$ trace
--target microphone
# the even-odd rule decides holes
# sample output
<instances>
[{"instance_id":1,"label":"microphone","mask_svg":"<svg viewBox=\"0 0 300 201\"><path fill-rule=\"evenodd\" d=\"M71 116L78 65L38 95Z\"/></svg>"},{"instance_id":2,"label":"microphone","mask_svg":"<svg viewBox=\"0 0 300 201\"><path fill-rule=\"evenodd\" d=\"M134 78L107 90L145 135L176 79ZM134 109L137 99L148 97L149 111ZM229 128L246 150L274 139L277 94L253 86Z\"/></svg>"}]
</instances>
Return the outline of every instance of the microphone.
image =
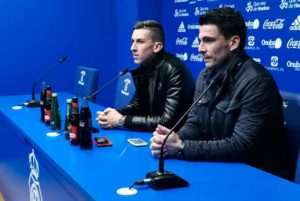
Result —
<instances>
[{"instance_id":1,"label":"microphone","mask_svg":"<svg viewBox=\"0 0 300 201\"><path fill-rule=\"evenodd\" d=\"M118 75L105 84L100 88L95 91L87 97L84 97L88 100L89 100L94 96L100 91L107 87L108 86L115 81L115 80L124 75L130 70L128 69L124 69L126 70L121 71ZM92 133L98 133L99 131L99 129L94 127L92 127Z\"/></svg>"},{"instance_id":2,"label":"microphone","mask_svg":"<svg viewBox=\"0 0 300 201\"><path fill-rule=\"evenodd\" d=\"M105 84L100 88L95 91L90 95L86 98L89 100L94 96L100 91L107 87L108 86L117 79L122 76L126 74L126 73L130 70L126 69L122 71L118 74L118 75L111 80Z\"/></svg>"},{"instance_id":3,"label":"microphone","mask_svg":"<svg viewBox=\"0 0 300 201\"><path fill-rule=\"evenodd\" d=\"M163 149L167 140L171 134L175 129L200 100L207 91L215 81L222 74L220 73L215 75L209 84L188 109L177 122L166 136L162 144L160 151L159 166L159 170L157 171L148 172L146 175L146 179L140 180L135 182L128 188L131 189L134 185L138 185L149 184L153 189L158 190L173 188L176 188L189 186L188 182L182 178L171 172L164 170L164 160Z\"/></svg>"},{"instance_id":4,"label":"microphone","mask_svg":"<svg viewBox=\"0 0 300 201\"><path fill-rule=\"evenodd\" d=\"M33 83L32 88L32 100L30 100L24 103L23 105L27 106L28 107L40 107L40 102L39 100L35 100L35 89L36 85L40 83L43 78L54 70L59 64L64 62L65 60L66 62L67 56L65 56L61 58L60 59L57 63L54 64L52 68L51 68L42 75L38 80Z\"/></svg>"}]
</instances>

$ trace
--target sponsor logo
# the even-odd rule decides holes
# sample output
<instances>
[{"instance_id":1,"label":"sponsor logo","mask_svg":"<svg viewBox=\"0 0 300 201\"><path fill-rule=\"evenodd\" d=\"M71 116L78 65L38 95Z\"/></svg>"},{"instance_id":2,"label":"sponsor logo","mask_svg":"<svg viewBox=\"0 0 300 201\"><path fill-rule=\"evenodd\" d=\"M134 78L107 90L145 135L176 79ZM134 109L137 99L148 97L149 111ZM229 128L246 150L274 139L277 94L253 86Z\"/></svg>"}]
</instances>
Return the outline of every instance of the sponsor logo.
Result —
<instances>
[{"instance_id":1,"label":"sponsor logo","mask_svg":"<svg viewBox=\"0 0 300 201\"><path fill-rule=\"evenodd\" d=\"M268 19L265 20L263 25L263 29L283 29L284 27L284 23L285 19L281 19L279 18L273 21L271 21Z\"/></svg>"},{"instance_id":2,"label":"sponsor logo","mask_svg":"<svg viewBox=\"0 0 300 201\"><path fill-rule=\"evenodd\" d=\"M198 37L195 37L195 38L192 43L191 47L194 48L198 48L199 46L199 41Z\"/></svg>"},{"instance_id":3,"label":"sponsor logo","mask_svg":"<svg viewBox=\"0 0 300 201\"><path fill-rule=\"evenodd\" d=\"M249 36L248 39L248 46L252 47L253 46L255 45L255 36Z\"/></svg>"},{"instance_id":4,"label":"sponsor logo","mask_svg":"<svg viewBox=\"0 0 300 201\"><path fill-rule=\"evenodd\" d=\"M271 56L270 61L270 66L265 68L271 71L279 71L284 72L284 68L278 66L279 64L279 60L278 56Z\"/></svg>"},{"instance_id":5,"label":"sponsor logo","mask_svg":"<svg viewBox=\"0 0 300 201\"><path fill-rule=\"evenodd\" d=\"M176 45L186 46L188 42L188 38L186 37L181 38L177 37L176 41Z\"/></svg>"},{"instance_id":6,"label":"sponsor logo","mask_svg":"<svg viewBox=\"0 0 300 201\"><path fill-rule=\"evenodd\" d=\"M300 0L281 0L281 4L280 2L279 7L281 10L288 9L300 8Z\"/></svg>"},{"instance_id":7,"label":"sponsor logo","mask_svg":"<svg viewBox=\"0 0 300 201\"><path fill-rule=\"evenodd\" d=\"M221 4L220 3L219 8L226 7L235 8L235 5L233 4Z\"/></svg>"},{"instance_id":8,"label":"sponsor logo","mask_svg":"<svg viewBox=\"0 0 300 201\"><path fill-rule=\"evenodd\" d=\"M176 0L173 2L178 3L184 3L189 1L187 0Z\"/></svg>"},{"instance_id":9,"label":"sponsor logo","mask_svg":"<svg viewBox=\"0 0 300 201\"><path fill-rule=\"evenodd\" d=\"M39 173L40 175L39 168L39 164L34 152L34 149L32 149L32 151L29 155L29 162L30 172L28 181L30 197L30 200L39 201L43 201L43 198L39 180Z\"/></svg>"},{"instance_id":10,"label":"sponsor logo","mask_svg":"<svg viewBox=\"0 0 300 201\"><path fill-rule=\"evenodd\" d=\"M203 58L202 54L198 53L200 54L196 54L192 53L190 57L190 61L197 62L203 62Z\"/></svg>"},{"instance_id":11,"label":"sponsor logo","mask_svg":"<svg viewBox=\"0 0 300 201\"><path fill-rule=\"evenodd\" d=\"M293 22L289 28L289 30L294 31L299 31L300 29L300 15L297 16L297 17Z\"/></svg>"},{"instance_id":12,"label":"sponsor logo","mask_svg":"<svg viewBox=\"0 0 300 201\"><path fill-rule=\"evenodd\" d=\"M261 63L261 58L253 58L254 61L258 63Z\"/></svg>"},{"instance_id":13,"label":"sponsor logo","mask_svg":"<svg viewBox=\"0 0 300 201\"><path fill-rule=\"evenodd\" d=\"M197 29L198 30L200 26L199 24L188 24L187 28L189 29L196 30Z\"/></svg>"},{"instance_id":14,"label":"sponsor logo","mask_svg":"<svg viewBox=\"0 0 300 201\"><path fill-rule=\"evenodd\" d=\"M244 9L248 12L253 12L266 11L270 10L270 6L268 6L266 1L256 2L257 1L253 2L248 2L246 8Z\"/></svg>"},{"instance_id":15,"label":"sponsor logo","mask_svg":"<svg viewBox=\"0 0 300 201\"><path fill-rule=\"evenodd\" d=\"M245 47L246 50L260 50L260 47L255 46L255 36L248 36L248 46Z\"/></svg>"},{"instance_id":16,"label":"sponsor logo","mask_svg":"<svg viewBox=\"0 0 300 201\"><path fill-rule=\"evenodd\" d=\"M295 70L300 71L300 63L297 59L297 61L289 61L291 60L287 61L287 67L291 68L295 68Z\"/></svg>"},{"instance_id":17,"label":"sponsor logo","mask_svg":"<svg viewBox=\"0 0 300 201\"><path fill-rule=\"evenodd\" d=\"M294 38L290 38L287 44L287 48L290 49L300 49L300 40L294 40Z\"/></svg>"},{"instance_id":18,"label":"sponsor logo","mask_svg":"<svg viewBox=\"0 0 300 201\"><path fill-rule=\"evenodd\" d=\"M247 28L250 29L258 29L260 24L260 23L259 19L256 19L253 21L248 20L246 23Z\"/></svg>"},{"instance_id":19,"label":"sponsor logo","mask_svg":"<svg viewBox=\"0 0 300 201\"><path fill-rule=\"evenodd\" d=\"M273 49L277 49L281 48L282 44L282 42L281 38L278 38L274 40L271 39L267 40L264 39L261 41L261 45L266 46L267 46L272 49L275 48Z\"/></svg>"},{"instance_id":20,"label":"sponsor logo","mask_svg":"<svg viewBox=\"0 0 300 201\"><path fill-rule=\"evenodd\" d=\"M84 78L86 75L86 71L81 71L80 74L80 78L78 82L78 84L84 86L85 85Z\"/></svg>"},{"instance_id":21,"label":"sponsor logo","mask_svg":"<svg viewBox=\"0 0 300 201\"><path fill-rule=\"evenodd\" d=\"M183 61L186 61L188 59L188 55L185 51L185 53L176 53L176 57Z\"/></svg>"},{"instance_id":22,"label":"sponsor logo","mask_svg":"<svg viewBox=\"0 0 300 201\"><path fill-rule=\"evenodd\" d=\"M182 21L179 26L178 28L178 32L186 32L185 26L183 21Z\"/></svg>"},{"instance_id":23,"label":"sponsor logo","mask_svg":"<svg viewBox=\"0 0 300 201\"><path fill-rule=\"evenodd\" d=\"M270 63L272 67L278 67L279 59L277 56L272 56L271 59L271 63Z\"/></svg>"},{"instance_id":24,"label":"sponsor logo","mask_svg":"<svg viewBox=\"0 0 300 201\"><path fill-rule=\"evenodd\" d=\"M175 19L177 17L188 17L189 16L189 12L188 14L187 9L175 9L174 14Z\"/></svg>"},{"instance_id":25,"label":"sponsor logo","mask_svg":"<svg viewBox=\"0 0 300 201\"><path fill-rule=\"evenodd\" d=\"M124 96L129 96L130 95L129 88L130 83L131 85L131 80L127 78L125 79L124 80L124 86L122 90L121 89L121 94L126 95Z\"/></svg>"},{"instance_id":26,"label":"sponsor logo","mask_svg":"<svg viewBox=\"0 0 300 201\"><path fill-rule=\"evenodd\" d=\"M195 7L194 15L197 16L199 16L205 14L209 9L209 7Z\"/></svg>"}]
</instances>

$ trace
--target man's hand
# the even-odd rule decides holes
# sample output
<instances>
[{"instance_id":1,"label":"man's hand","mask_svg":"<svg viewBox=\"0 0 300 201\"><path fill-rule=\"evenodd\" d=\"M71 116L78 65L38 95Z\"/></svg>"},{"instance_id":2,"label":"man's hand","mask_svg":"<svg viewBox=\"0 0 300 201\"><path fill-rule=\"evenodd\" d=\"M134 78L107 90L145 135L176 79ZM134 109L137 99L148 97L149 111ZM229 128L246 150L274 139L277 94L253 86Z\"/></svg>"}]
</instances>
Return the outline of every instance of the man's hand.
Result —
<instances>
[{"instance_id":1,"label":"man's hand","mask_svg":"<svg viewBox=\"0 0 300 201\"><path fill-rule=\"evenodd\" d=\"M100 126L104 128L113 128L119 126L119 123L122 117L122 115L116 110L112 108L108 108L103 111L104 112L98 111L97 113L98 117L96 119Z\"/></svg>"},{"instance_id":2,"label":"man's hand","mask_svg":"<svg viewBox=\"0 0 300 201\"><path fill-rule=\"evenodd\" d=\"M158 125L156 129L153 134L155 135L150 139L151 144L150 147L152 155L157 156L155 157L160 157L160 152L162 144L167 134L168 135L170 131L170 129L160 125ZM178 151L181 144L181 140L178 135L174 132L172 132L172 133L167 140L167 141L165 144L163 151L164 156L168 156L167 155L171 156L175 155Z\"/></svg>"}]
</instances>

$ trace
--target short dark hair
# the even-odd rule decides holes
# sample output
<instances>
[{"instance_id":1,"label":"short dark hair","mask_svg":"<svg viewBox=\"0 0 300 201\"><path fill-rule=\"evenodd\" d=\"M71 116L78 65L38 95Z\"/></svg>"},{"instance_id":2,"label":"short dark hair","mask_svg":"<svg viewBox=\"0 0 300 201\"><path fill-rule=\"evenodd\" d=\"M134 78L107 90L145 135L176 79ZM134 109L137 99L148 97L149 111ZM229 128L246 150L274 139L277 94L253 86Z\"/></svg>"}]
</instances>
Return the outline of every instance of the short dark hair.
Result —
<instances>
[{"instance_id":1,"label":"short dark hair","mask_svg":"<svg viewBox=\"0 0 300 201\"><path fill-rule=\"evenodd\" d=\"M244 19L240 12L238 10L228 7L221 7L223 8L219 8L211 10L201 16L200 15L199 22L200 26L203 25L208 25L212 24L217 26L226 39L228 39L234 35L238 35L240 38L240 44L239 48L241 49L244 48L246 39L247 31L247 30Z\"/></svg>"},{"instance_id":2,"label":"short dark hair","mask_svg":"<svg viewBox=\"0 0 300 201\"><path fill-rule=\"evenodd\" d=\"M163 28L159 22L152 20L147 20L145 21L140 21L135 24L133 29L135 30L138 29L145 29L150 30L151 34L152 40L156 42L162 42L164 44L165 37Z\"/></svg>"}]
</instances>

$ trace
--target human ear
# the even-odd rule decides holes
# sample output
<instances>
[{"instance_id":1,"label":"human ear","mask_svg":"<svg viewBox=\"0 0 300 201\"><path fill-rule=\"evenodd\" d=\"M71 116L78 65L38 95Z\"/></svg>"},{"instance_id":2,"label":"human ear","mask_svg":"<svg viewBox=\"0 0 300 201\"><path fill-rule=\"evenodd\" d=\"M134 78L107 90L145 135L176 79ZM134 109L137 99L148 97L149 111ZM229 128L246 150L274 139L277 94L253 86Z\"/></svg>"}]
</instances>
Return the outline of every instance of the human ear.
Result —
<instances>
[{"instance_id":1,"label":"human ear","mask_svg":"<svg viewBox=\"0 0 300 201\"><path fill-rule=\"evenodd\" d=\"M230 47L230 51L233 51L239 48L240 44L240 37L237 35L233 36L228 40L230 40L229 43Z\"/></svg>"},{"instance_id":2,"label":"human ear","mask_svg":"<svg viewBox=\"0 0 300 201\"><path fill-rule=\"evenodd\" d=\"M162 50L163 48L163 43L161 42L155 42L153 49L154 53L156 53Z\"/></svg>"}]
</instances>

